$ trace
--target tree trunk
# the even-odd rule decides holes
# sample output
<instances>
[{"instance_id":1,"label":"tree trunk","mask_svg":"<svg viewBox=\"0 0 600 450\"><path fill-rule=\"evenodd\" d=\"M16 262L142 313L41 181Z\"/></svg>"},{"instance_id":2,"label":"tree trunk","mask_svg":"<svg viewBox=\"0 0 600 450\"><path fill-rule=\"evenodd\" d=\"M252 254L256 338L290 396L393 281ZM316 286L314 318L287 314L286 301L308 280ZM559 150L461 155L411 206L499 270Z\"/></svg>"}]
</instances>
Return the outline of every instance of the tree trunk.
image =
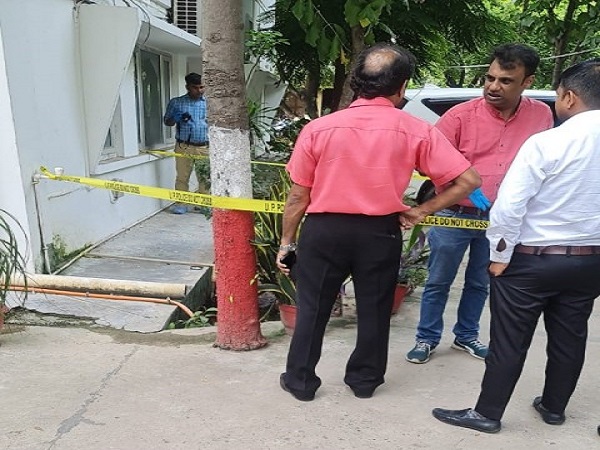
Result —
<instances>
[{"instance_id":1,"label":"tree trunk","mask_svg":"<svg viewBox=\"0 0 600 450\"><path fill-rule=\"evenodd\" d=\"M557 57L554 64L552 76L552 88L555 89L558 87L558 80L563 70L566 58L566 57L559 56L566 53L573 25L573 18L579 2L578 0L569 0L563 21L563 26L558 35L554 40L554 53Z\"/></svg>"},{"instance_id":2,"label":"tree trunk","mask_svg":"<svg viewBox=\"0 0 600 450\"><path fill-rule=\"evenodd\" d=\"M306 109L306 113L312 118L318 117L317 100L317 96L320 85L320 67L311 67L308 72L306 80L305 97Z\"/></svg>"},{"instance_id":3,"label":"tree trunk","mask_svg":"<svg viewBox=\"0 0 600 450\"><path fill-rule=\"evenodd\" d=\"M360 25L352 26L351 34L352 40L352 50L350 70L347 73L339 106L339 109L344 109L353 101L354 93L350 86L350 81L353 68L360 53L365 47L365 40L364 42L365 35L364 30Z\"/></svg>"},{"instance_id":4,"label":"tree trunk","mask_svg":"<svg viewBox=\"0 0 600 450\"><path fill-rule=\"evenodd\" d=\"M335 67L333 87L333 92L331 102L331 112L336 111L339 109L342 93L346 78L346 67L343 63L339 57L335 63Z\"/></svg>"},{"instance_id":5,"label":"tree trunk","mask_svg":"<svg viewBox=\"0 0 600 450\"><path fill-rule=\"evenodd\" d=\"M202 5L202 19L203 75L207 95L210 150L211 188L213 195L246 198L252 198L249 126L246 106L243 61L243 41L242 0L203 0ZM215 264L218 316L216 346L223 349L240 350L249 350L263 347L267 343L260 330L257 288L255 283L251 283L256 273L256 259L250 240L254 238L253 214L249 212L216 209L213 213L213 228L215 248Z\"/></svg>"},{"instance_id":6,"label":"tree trunk","mask_svg":"<svg viewBox=\"0 0 600 450\"><path fill-rule=\"evenodd\" d=\"M552 79L551 83L552 89L556 89L558 86L558 80L563 70L565 59L565 57L559 57L555 59L552 74ZM567 41L562 37L555 40L555 55L559 55L564 54L564 51L567 45Z\"/></svg>"}]
</instances>

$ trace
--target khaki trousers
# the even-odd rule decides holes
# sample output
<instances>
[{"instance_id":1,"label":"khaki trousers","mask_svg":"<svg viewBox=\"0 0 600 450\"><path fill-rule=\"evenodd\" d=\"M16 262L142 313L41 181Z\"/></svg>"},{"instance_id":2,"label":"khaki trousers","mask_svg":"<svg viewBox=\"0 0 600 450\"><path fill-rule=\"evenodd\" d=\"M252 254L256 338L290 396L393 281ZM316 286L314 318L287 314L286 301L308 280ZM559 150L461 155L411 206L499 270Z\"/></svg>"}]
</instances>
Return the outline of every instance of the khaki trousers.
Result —
<instances>
[{"instance_id":1,"label":"khaki trousers","mask_svg":"<svg viewBox=\"0 0 600 450\"><path fill-rule=\"evenodd\" d=\"M176 157L176 173L175 190L189 191L189 180L194 167L194 159L186 157ZM177 142L175 148L175 152L181 154L209 156L209 150L207 146L200 146ZM198 180L199 184L198 191L200 193L208 193L208 190L204 182Z\"/></svg>"}]
</instances>

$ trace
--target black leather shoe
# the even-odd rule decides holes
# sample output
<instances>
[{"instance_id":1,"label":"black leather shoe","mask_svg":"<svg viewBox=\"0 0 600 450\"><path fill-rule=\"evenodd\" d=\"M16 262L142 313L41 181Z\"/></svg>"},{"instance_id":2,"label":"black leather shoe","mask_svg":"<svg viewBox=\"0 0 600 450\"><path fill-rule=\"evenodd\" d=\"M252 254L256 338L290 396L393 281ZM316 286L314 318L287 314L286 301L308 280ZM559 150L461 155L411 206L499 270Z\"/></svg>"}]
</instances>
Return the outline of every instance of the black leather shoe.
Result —
<instances>
[{"instance_id":1,"label":"black leather shoe","mask_svg":"<svg viewBox=\"0 0 600 450\"><path fill-rule=\"evenodd\" d=\"M376 388L357 388L350 386L350 387L353 392L356 398L367 399L372 397Z\"/></svg>"},{"instance_id":2,"label":"black leather shoe","mask_svg":"<svg viewBox=\"0 0 600 450\"><path fill-rule=\"evenodd\" d=\"M540 415L544 422L551 425L562 425L565 421L565 415L563 414L553 413L546 409L542 404L542 397L538 395L534 400L532 405Z\"/></svg>"},{"instance_id":3,"label":"black leather shoe","mask_svg":"<svg viewBox=\"0 0 600 450\"><path fill-rule=\"evenodd\" d=\"M300 401L310 401L314 400L315 395L314 391L313 393L306 393L295 391L294 391L286 385L284 378L285 373L284 375L283 372L280 376L280 385L283 390L289 393L295 398Z\"/></svg>"},{"instance_id":4,"label":"black leather shoe","mask_svg":"<svg viewBox=\"0 0 600 450\"><path fill-rule=\"evenodd\" d=\"M471 408L462 410L451 410L436 408L432 410L433 417L445 423L453 425L472 429L486 433L495 433L501 430L501 422L498 420L489 419L472 409Z\"/></svg>"}]
</instances>

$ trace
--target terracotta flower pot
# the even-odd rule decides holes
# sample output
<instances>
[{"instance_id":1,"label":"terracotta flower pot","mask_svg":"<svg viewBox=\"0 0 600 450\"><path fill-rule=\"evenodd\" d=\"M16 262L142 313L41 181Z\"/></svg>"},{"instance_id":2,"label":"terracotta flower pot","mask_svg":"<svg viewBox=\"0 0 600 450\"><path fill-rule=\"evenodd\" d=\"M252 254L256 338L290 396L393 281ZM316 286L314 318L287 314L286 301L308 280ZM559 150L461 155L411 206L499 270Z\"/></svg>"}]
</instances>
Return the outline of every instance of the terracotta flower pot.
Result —
<instances>
[{"instance_id":1,"label":"terracotta flower pot","mask_svg":"<svg viewBox=\"0 0 600 450\"><path fill-rule=\"evenodd\" d=\"M399 309L404 301L410 290L410 286L405 284L397 284L395 289L393 306L392 307L392 315L397 313Z\"/></svg>"},{"instance_id":2,"label":"terracotta flower pot","mask_svg":"<svg viewBox=\"0 0 600 450\"><path fill-rule=\"evenodd\" d=\"M296 314L297 310L295 305L279 304L278 306L280 315L280 319L284 326L286 334L292 336L295 328L296 320Z\"/></svg>"}]
</instances>

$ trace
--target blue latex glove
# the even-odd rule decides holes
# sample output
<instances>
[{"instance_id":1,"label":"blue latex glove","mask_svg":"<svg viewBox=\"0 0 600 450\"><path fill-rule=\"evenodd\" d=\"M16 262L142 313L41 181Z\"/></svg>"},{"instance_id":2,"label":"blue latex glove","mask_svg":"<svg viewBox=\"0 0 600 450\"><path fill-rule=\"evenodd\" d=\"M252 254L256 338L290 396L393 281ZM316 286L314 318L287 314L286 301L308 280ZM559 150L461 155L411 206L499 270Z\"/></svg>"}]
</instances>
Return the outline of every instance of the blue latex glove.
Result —
<instances>
[{"instance_id":1,"label":"blue latex glove","mask_svg":"<svg viewBox=\"0 0 600 450\"><path fill-rule=\"evenodd\" d=\"M172 119L177 123L181 122L186 123L192 119L191 115L187 112L176 111L173 115Z\"/></svg>"},{"instance_id":2,"label":"blue latex glove","mask_svg":"<svg viewBox=\"0 0 600 450\"><path fill-rule=\"evenodd\" d=\"M480 188L476 188L469 196L469 200L474 204L474 206L484 211L490 208L491 203L487 197L483 193Z\"/></svg>"}]
</instances>

